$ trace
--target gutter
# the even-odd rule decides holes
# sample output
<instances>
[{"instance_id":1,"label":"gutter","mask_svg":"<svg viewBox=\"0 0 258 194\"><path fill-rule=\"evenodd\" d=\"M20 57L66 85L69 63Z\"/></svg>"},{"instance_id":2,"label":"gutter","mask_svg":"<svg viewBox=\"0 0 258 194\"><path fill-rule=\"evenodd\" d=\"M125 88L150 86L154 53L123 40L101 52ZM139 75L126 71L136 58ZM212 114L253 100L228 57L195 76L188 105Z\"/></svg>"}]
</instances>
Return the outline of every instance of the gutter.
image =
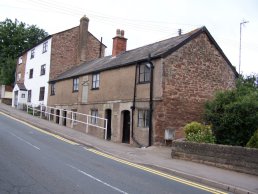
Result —
<instances>
[{"instance_id":1,"label":"gutter","mask_svg":"<svg viewBox=\"0 0 258 194\"><path fill-rule=\"evenodd\" d=\"M149 54L148 59L148 61L150 65L150 92L149 109L149 145L147 146L151 146L152 144L152 134L153 128L152 124L153 108L153 75L154 65L151 61L151 54Z\"/></svg>"}]
</instances>

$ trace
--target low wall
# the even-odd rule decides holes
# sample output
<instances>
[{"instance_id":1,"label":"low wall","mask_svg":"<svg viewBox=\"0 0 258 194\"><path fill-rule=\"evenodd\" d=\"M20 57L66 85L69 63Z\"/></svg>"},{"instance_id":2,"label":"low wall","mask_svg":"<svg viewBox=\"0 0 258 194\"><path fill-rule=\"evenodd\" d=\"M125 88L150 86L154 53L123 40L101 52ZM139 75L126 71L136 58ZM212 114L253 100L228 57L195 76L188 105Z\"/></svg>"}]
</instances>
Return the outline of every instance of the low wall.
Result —
<instances>
[{"instance_id":1,"label":"low wall","mask_svg":"<svg viewBox=\"0 0 258 194\"><path fill-rule=\"evenodd\" d=\"M247 148L236 146L217 145L213 144L204 144L190 142L178 141L172 141L172 149L171 156L172 158L188 160L215 166L249 174L258 175L258 149Z\"/></svg>"}]
</instances>

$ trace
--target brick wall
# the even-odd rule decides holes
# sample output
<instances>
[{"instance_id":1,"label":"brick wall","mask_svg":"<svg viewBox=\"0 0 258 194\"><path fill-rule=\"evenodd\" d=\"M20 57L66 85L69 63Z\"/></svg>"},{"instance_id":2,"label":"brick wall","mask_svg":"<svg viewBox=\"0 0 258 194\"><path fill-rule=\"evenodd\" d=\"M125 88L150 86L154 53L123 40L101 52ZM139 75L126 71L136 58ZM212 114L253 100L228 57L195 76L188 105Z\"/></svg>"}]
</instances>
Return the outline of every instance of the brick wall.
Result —
<instances>
[{"instance_id":1,"label":"brick wall","mask_svg":"<svg viewBox=\"0 0 258 194\"><path fill-rule=\"evenodd\" d=\"M218 145L212 144L202 144L190 142L174 141L172 143L172 148L171 157L173 158L180 159L189 160L214 166L224 168L254 175L258 175L258 149L254 149L235 146Z\"/></svg>"},{"instance_id":2,"label":"brick wall","mask_svg":"<svg viewBox=\"0 0 258 194\"><path fill-rule=\"evenodd\" d=\"M71 68L80 64L80 60L79 43L79 26L74 28L52 35L51 61L50 79L52 79ZM88 32L87 45L87 49L85 50L86 54L86 61L90 61L94 59L99 58L100 52L100 41L97 40L92 34ZM102 43L102 56L104 56L105 47Z\"/></svg>"},{"instance_id":3,"label":"brick wall","mask_svg":"<svg viewBox=\"0 0 258 194\"><path fill-rule=\"evenodd\" d=\"M23 63L19 64L19 57L17 61L16 75L16 79L18 79L18 74L21 73L21 78L20 80L16 80L16 83L24 83L25 73L25 69L27 57L27 52L23 54L22 57L22 62Z\"/></svg>"},{"instance_id":4,"label":"brick wall","mask_svg":"<svg viewBox=\"0 0 258 194\"><path fill-rule=\"evenodd\" d=\"M155 110L154 114L155 122L155 129L154 138L156 142L164 142L164 133L165 129L171 129L176 130L176 138L184 136L182 128L186 123L193 121L201 121L203 112L204 104L208 99L211 99L216 91L221 90L229 89L235 86L235 74L227 63L215 47L209 40L207 36L203 33L164 59L163 64L163 101L155 103Z\"/></svg>"}]
</instances>

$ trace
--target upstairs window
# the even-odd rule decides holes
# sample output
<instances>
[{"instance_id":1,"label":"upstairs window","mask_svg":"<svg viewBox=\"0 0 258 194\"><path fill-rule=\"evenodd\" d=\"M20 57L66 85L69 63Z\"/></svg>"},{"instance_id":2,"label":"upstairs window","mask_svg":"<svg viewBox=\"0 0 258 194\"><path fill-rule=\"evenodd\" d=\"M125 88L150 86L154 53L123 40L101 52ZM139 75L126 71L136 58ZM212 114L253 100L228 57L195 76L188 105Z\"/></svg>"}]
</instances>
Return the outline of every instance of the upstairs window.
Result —
<instances>
[{"instance_id":1,"label":"upstairs window","mask_svg":"<svg viewBox=\"0 0 258 194\"><path fill-rule=\"evenodd\" d=\"M41 68L40 75L45 75L46 67L45 63L44 65L41 65Z\"/></svg>"},{"instance_id":2,"label":"upstairs window","mask_svg":"<svg viewBox=\"0 0 258 194\"><path fill-rule=\"evenodd\" d=\"M98 110L96 109L92 109L91 112L91 123L93 124L97 124Z\"/></svg>"},{"instance_id":3,"label":"upstairs window","mask_svg":"<svg viewBox=\"0 0 258 194\"><path fill-rule=\"evenodd\" d=\"M48 46L48 42L44 42L43 44L43 48L42 53L43 53L47 52Z\"/></svg>"},{"instance_id":4,"label":"upstairs window","mask_svg":"<svg viewBox=\"0 0 258 194\"><path fill-rule=\"evenodd\" d=\"M138 127L145 128L149 127L149 111L147 110L138 110Z\"/></svg>"},{"instance_id":5,"label":"upstairs window","mask_svg":"<svg viewBox=\"0 0 258 194\"><path fill-rule=\"evenodd\" d=\"M92 89L98 89L99 87L100 80L99 73L95 74L93 74L92 81Z\"/></svg>"},{"instance_id":6,"label":"upstairs window","mask_svg":"<svg viewBox=\"0 0 258 194\"><path fill-rule=\"evenodd\" d=\"M21 78L21 73L19 72L17 76L17 80L18 82Z\"/></svg>"},{"instance_id":7,"label":"upstairs window","mask_svg":"<svg viewBox=\"0 0 258 194\"><path fill-rule=\"evenodd\" d=\"M50 87L50 95L55 95L55 83L52 83Z\"/></svg>"},{"instance_id":8,"label":"upstairs window","mask_svg":"<svg viewBox=\"0 0 258 194\"><path fill-rule=\"evenodd\" d=\"M33 69L30 69L29 74L29 79L33 78Z\"/></svg>"},{"instance_id":9,"label":"upstairs window","mask_svg":"<svg viewBox=\"0 0 258 194\"><path fill-rule=\"evenodd\" d=\"M21 64L22 62L22 57L23 56L19 57L18 62L18 64Z\"/></svg>"},{"instance_id":10,"label":"upstairs window","mask_svg":"<svg viewBox=\"0 0 258 194\"><path fill-rule=\"evenodd\" d=\"M139 83L145 83L150 81L150 65L147 63L143 63L145 64L141 64L139 67Z\"/></svg>"},{"instance_id":11,"label":"upstairs window","mask_svg":"<svg viewBox=\"0 0 258 194\"><path fill-rule=\"evenodd\" d=\"M31 57L29 58L33 59L35 56L35 49L32 49L31 52Z\"/></svg>"},{"instance_id":12,"label":"upstairs window","mask_svg":"<svg viewBox=\"0 0 258 194\"><path fill-rule=\"evenodd\" d=\"M79 78L74 78L73 81L73 92L78 92L79 88Z\"/></svg>"},{"instance_id":13,"label":"upstairs window","mask_svg":"<svg viewBox=\"0 0 258 194\"><path fill-rule=\"evenodd\" d=\"M27 102L31 102L32 91L30 90L28 90L28 97Z\"/></svg>"},{"instance_id":14,"label":"upstairs window","mask_svg":"<svg viewBox=\"0 0 258 194\"><path fill-rule=\"evenodd\" d=\"M46 87L40 87L39 97L39 101L43 101L44 100L45 88Z\"/></svg>"}]
</instances>

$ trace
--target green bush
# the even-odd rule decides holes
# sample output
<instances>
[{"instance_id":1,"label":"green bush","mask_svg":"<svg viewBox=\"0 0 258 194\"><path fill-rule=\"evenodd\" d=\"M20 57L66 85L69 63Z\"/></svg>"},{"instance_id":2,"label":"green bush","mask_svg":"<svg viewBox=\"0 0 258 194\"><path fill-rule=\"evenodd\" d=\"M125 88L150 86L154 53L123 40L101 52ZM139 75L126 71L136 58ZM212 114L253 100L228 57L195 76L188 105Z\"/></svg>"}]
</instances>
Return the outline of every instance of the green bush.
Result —
<instances>
[{"instance_id":1,"label":"green bush","mask_svg":"<svg viewBox=\"0 0 258 194\"><path fill-rule=\"evenodd\" d=\"M258 129L257 129L252 137L251 137L246 146L252 148L257 148L258 150Z\"/></svg>"},{"instance_id":2,"label":"green bush","mask_svg":"<svg viewBox=\"0 0 258 194\"><path fill-rule=\"evenodd\" d=\"M258 88L255 81L255 77L250 76L246 78L240 78L237 82L236 88L231 90L217 93L215 97L212 101L207 102L205 108L205 121L212 125L212 130L216 138L216 143L222 144L231 145L245 146L258 127Z\"/></svg>"},{"instance_id":3,"label":"green bush","mask_svg":"<svg viewBox=\"0 0 258 194\"><path fill-rule=\"evenodd\" d=\"M215 138L213 134L212 133L211 127L197 122L191 122L184 127L184 131L186 135L186 140L188 141L200 143L213 143L215 142Z\"/></svg>"}]
</instances>

